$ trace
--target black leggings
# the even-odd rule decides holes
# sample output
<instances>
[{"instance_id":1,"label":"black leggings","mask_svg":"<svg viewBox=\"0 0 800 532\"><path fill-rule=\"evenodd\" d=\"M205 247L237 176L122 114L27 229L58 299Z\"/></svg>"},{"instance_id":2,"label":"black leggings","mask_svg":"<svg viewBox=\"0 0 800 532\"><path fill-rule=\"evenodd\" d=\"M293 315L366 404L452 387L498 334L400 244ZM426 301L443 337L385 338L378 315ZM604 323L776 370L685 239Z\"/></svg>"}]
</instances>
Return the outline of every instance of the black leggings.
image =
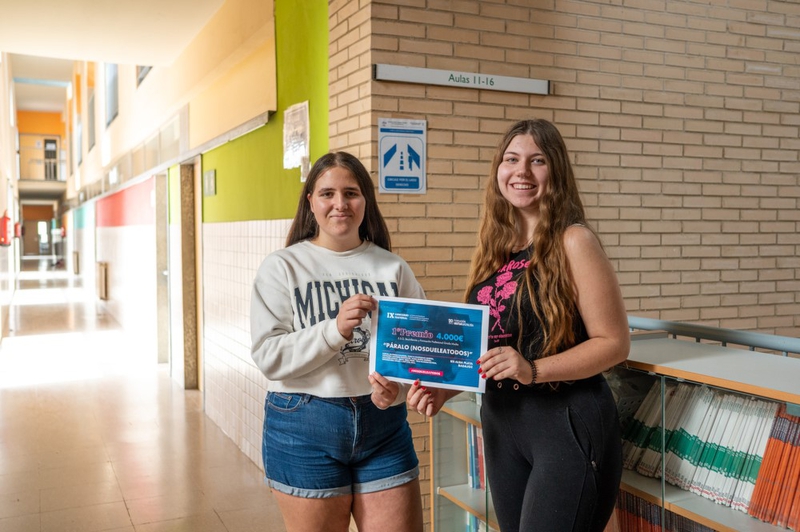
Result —
<instances>
[{"instance_id":1,"label":"black leggings","mask_svg":"<svg viewBox=\"0 0 800 532\"><path fill-rule=\"evenodd\" d=\"M501 532L602 532L613 511L619 487L622 468L621 438L617 410L609 387L601 375L569 385L562 384L556 392L546 388L528 388L510 380L488 383L481 410L488 481Z\"/></svg>"}]
</instances>

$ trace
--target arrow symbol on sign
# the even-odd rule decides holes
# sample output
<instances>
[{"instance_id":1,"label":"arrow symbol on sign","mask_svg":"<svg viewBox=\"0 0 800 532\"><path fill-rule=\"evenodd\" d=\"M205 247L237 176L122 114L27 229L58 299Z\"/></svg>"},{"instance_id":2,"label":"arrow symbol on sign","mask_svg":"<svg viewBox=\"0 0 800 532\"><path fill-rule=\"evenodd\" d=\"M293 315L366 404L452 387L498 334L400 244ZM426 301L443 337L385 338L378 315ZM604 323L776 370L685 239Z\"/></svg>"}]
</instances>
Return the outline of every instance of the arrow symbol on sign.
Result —
<instances>
[{"instance_id":1,"label":"arrow symbol on sign","mask_svg":"<svg viewBox=\"0 0 800 532\"><path fill-rule=\"evenodd\" d=\"M389 162L395 154L397 151L397 144L394 144L384 155L383 166L386 167Z\"/></svg>"},{"instance_id":2,"label":"arrow symbol on sign","mask_svg":"<svg viewBox=\"0 0 800 532\"><path fill-rule=\"evenodd\" d=\"M409 170L413 170L413 163L417 162L416 163L418 168L421 169L421 158L419 154L410 146L407 146L408 152Z\"/></svg>"}]
</instances>

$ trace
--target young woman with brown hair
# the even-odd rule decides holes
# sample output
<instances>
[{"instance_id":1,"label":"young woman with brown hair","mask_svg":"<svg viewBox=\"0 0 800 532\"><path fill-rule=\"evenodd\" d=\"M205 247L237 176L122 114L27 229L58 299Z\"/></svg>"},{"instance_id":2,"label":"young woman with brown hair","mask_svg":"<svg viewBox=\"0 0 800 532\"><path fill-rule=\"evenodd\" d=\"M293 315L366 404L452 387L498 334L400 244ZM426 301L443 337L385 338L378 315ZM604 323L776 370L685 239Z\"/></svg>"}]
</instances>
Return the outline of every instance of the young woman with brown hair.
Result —
<instances>
[{"instance_id":1,"label":"young woman with brown hair","mask_svg":"<svg viewBox=\"0 0 800 532\"><path fill-rule=\"evenodd\" d=\"M490 306L489 350L480 357L480 373L488 380L481 410L488 480L501 532L601 532L612 514L621 478L621 438L616 406L602 372L627 359L630 343L627 317L616 276L596 234L588 226L565 143L556 127L546 120L524 120L513 125L504 136L495 155L485 195L484 210L466 289L466 301ZM454 392L411 387L408 396L409 407L433 416Z\"/></svg>"},{"instance_id":2,"label":"young woman with brown hair","mask_svg":"<svg viewBox=\"0 0 800 532\"><path fill-rule=\"evenodd\" d=\"M390 235L378 208L371 176L357 158L344 152L326 154L315 163L307 178L285 248L268 255L256 274L251 304L252 359L269 380L265 408L262 450L266 479L279 504L288 532L327 530L333 532L347 532L352 515L360 531L384 531L421 532L423 526L418 463L406 417L405 387L369 371L370 312L377 308L373 295L424 298L424 292L406 262L391 252Z\"/></svg>"}]
</instances>

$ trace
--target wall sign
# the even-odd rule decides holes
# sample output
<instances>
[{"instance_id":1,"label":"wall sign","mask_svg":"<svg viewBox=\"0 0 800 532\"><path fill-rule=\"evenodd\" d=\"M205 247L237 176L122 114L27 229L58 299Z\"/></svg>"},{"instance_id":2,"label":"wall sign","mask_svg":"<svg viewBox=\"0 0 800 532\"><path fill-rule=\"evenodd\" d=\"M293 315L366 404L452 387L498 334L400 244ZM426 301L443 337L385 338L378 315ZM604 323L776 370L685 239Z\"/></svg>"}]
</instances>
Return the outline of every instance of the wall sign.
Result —
<instances>
[{"instance_id":1,"label":"wall sign","mask_svg":"<svg viewBox=\"0 0 800 532\"><path fill-rule=\"evenodd\" d=\"M421 194L426 192L426 138L427 124L426 120L416 120L380 118L378 122L379 130L378 140L379 162L379 192L386 193L414 193Z\"/></svg>"},{"instance_id":2,"label":"wall sign","mask_svg":"<svg viewBox=\"0 0 800 532\"><path fill-rule=\"evenodd\" d=\"M546 80L501 76L455 71L401 66L381 64L374 64L373 69L373 79L381 81L392 81L457 87L499 91L547 95L550 89L550 82Z\"/></svg>"},{"instance_id":3,"label":"wall sign","mask_svg":"<svg viewBox=\"0 0 800 532\"><path fill-rule=\"evenodd\" d=\"M283 165L285 169L297 168L301 168L301 181L305 181L306 174L302 173L308 167L309 151L309 112L308 101L290 106L284 112L284 125L283 138L284 148Z\"/></svg>"}]
</instances>

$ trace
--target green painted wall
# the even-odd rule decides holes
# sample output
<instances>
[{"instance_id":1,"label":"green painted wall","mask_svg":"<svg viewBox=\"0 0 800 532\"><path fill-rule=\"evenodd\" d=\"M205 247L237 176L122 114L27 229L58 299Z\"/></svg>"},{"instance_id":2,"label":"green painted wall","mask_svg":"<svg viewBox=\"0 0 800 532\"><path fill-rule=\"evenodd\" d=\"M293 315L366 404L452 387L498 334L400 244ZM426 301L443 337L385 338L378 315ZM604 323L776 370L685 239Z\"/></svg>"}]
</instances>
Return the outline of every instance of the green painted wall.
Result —
<instances>
[{"instance_id":1,"label":"green painted wall","mask_svg":"<svg viewBox=\"0 0 800 532\"><path fill-rule=\"evenodd\" d=\"M293 104L309 101L310 139L310 158L312 162L329 151L328 118L328 0L275 0L277 85L277 112L270 115L268 124L203 155L202 160L203 171L216 169L216 195L203 197L203 222L208 223L252 220L293 218L302 186L299 168L283 170L283 112Z\"/></svg>"}]
</instances>

